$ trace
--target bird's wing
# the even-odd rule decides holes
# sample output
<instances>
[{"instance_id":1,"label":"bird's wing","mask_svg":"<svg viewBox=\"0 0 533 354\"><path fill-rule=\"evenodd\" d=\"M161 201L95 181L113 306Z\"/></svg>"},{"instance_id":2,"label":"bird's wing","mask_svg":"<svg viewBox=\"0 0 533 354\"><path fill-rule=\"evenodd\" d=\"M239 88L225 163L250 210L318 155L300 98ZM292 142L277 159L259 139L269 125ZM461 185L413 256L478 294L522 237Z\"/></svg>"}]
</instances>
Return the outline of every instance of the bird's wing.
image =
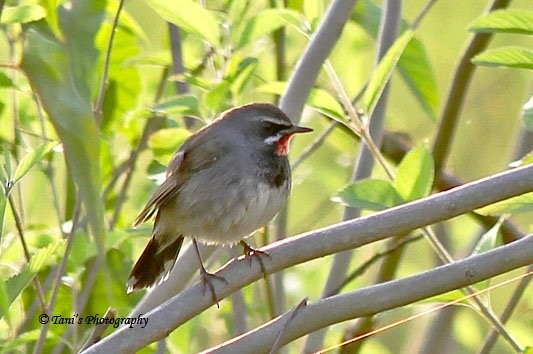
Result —
<instances>
[{"instance_id":1,"label":"bird's wing","mask_svg":"<svg viewBox=\"0 0 533 354\"><path fill-rule=\"evenodd\" d=\"M209 129L205 129L198 132L197 137L204 134L208 135L205 139L196 139L188 140L176 154L168 165L166 179L156 190L136 219L133 226L135 227L144 222L150 219L161 206L172 198L176 196L184 182L190 179L192 175L212 165L226 149L226 145L209 138Z\"/></svg>"},{"instance_id":2,"label":"bird's wing","mask_svg":"<svg viewBox=\"0 0 533 354\"><path fill-rule=\"evenodd\" d=\"M165 180L156 190L144 208L137 217L133 225L135 227L151 218L160 206L178 193L180 184L177 171L178 172L181 166L185 152L181 150L176 153L176 154L171 161L167 169L167 175Z\"/></svg>"}]
</instances>

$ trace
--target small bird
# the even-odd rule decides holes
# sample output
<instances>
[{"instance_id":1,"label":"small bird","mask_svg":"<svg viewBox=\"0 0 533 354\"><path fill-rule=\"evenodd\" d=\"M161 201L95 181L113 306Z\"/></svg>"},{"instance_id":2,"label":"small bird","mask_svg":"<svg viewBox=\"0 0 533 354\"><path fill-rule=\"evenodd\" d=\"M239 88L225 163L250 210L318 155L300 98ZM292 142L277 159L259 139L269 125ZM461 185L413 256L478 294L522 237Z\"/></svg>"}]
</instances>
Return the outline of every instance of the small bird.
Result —
<instances>
[{"instance_id":1,"label":"small bird","mask_svg":"<svg viewBox=\"0 0 533 354\"><path fill-rule=\"evenodd\" d=\"M154 226L149 242L131 271L127 284L127 292L155 286L164 281L173 267L185 237L191 238L199 260L202 281L209 286L214 302L218 302L209 277L225 280L208 272L203 265L197 246L196 240L209 244L242 244L247 255L258 255L264 253L247 245L243 240L272 219L286 202L291 188L291 173L288 158L290 140L294 134L309 132L313 129L294 125L278 107L270 104L252 103L226 111L217 119L188 138L174 155L167 169L165 180L156 190L134 222L135 227L155 216Z\"/></svg>"}]
</instances>

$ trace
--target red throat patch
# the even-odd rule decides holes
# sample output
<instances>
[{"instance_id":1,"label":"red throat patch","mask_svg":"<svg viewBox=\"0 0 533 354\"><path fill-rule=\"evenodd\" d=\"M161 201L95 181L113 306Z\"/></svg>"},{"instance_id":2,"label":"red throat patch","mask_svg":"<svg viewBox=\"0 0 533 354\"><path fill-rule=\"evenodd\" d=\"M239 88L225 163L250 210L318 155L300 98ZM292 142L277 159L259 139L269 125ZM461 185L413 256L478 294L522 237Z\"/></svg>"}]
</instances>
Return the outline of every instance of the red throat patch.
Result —
<instances>
[{"instance_id":1,"label":"red throat patch","mask_svg":"<svg viewBox=\"0 0 533 354\"><path fill-rule=\"evenodd\" d=\"M276 154L279 156L287 156L289 152L290 148L290 141L293 135L294 134L286 134L281 137L276 143Z\"/></svg>"}]
</instances>

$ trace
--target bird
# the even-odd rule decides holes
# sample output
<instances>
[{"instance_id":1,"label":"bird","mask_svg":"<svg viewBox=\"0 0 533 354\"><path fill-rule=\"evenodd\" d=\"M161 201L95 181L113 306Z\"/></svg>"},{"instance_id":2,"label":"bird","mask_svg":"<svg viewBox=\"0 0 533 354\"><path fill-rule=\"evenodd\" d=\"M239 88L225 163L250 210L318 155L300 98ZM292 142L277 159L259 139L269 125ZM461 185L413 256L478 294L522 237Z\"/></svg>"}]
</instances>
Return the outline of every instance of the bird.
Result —
<instances>
[{"instance_id":1,"label":"bird","mask_svg":"<svg viewBox=\"0 0 533 354\"><path fill-rule=\"evenodd\" d=\"M251 103L225 111L211 123L190 136L175 153L167 168L165 180L155 191L135 220L134 228L153 218L154 222L151 236L144 250L132 269L127 282L127 293L146 288L152 288L166 280L175 263L185 238L191 238L199 261L201 280L209 287L214 302L219 304L210 278L226 280L208 272L202 263L197 243L230 245L240 243L244 247L245 255L258 255L266 253L250 247L244 239L269 222L285 204L291 190L291 172L288 157L290 141L294 134L312 132L310 128L295 125L281 109L274 105L266 103ZM263 273L265 267L259 257Z\"/></svg>"}]
</instances>

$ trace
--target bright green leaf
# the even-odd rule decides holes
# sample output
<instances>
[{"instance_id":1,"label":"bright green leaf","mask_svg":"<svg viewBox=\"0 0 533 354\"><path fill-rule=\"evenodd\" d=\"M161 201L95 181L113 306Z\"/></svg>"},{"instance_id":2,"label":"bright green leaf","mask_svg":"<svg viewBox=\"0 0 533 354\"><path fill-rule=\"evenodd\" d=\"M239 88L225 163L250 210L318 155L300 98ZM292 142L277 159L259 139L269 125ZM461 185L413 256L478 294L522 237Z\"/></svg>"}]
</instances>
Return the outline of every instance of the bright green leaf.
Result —
<instances>
[{"instance_id":1,"label":"bright green leaf","mask_svg":"<svg viewBox=\"0 0 533 354\"><path fill-rule=\"evenodd\" d=\"M515 33L533 35L533 11L531 11L520 9L507 9L505 10L498 10L490 12L489 14L474 21L470 27L470 30L476 32L492 32Z\"/></svg>"},{"instance_id":2,"label":"bright green leaf","mask_svg":"<svg viewBox=\"0 0 533 354\"><path fill-rule=\"evenodd\" d=\"M209 11L194 1L188 0L145 0L147 4L155 10L163 19L176 25L185 31L199 36L214 45L218 46L220 36L218 22L215 16Z\"/></svg>"},{"instance_id":3,"label":"bright green leaf","mask_svg":"<svg viewBox=\"0 0 533 354\"><path fill-rule=\"evenodd\" d=\"M341 121L345 121L345 117L343 109L341 105L328 91L317 88L313 88L310 93L307 100L307 104L329 116L340 120ZM255 89L259 92L269 93L279 95L283 95L287 83L285 82L274 81L260 86Z\"/></svg>"},{"instance_id":4,"label":"bright green leaf","mask_svg":"<svg viewBox=\"0 0 533 354\"><path fill-rule=\"evenodd\" d=\"M16 168L13 177L13 184L17 183L20 179L26 175L34 165L42 161L47 153L51 151L58 144L55 142L49 142L41 145L29 153L24 156Z\"/></svg>"},{"instance_id":5,"label":"bright green leaf","mask_svg":"<svg viewBox=\"0 0 533 354\"><path fill-rule=\"evenodd\" d=\"M324 15L326 9L326 5L323 0L305 0L302 5L303 5L303 12L308 22L310 23L312 31L314 32L320 22L320 18Z\"/></svg>"},{"instance_id":6,"label":"bright green leaf","mask_svg":"<svg viewBox=\"0 0 533 354\"><path fill-rule=\"evenodd\" d=\"M533 191L522 195L498 202L476 210L477 213L484 215L492 215L511 214L528 213L533 212Z\"/></svg>"},{"instance_id":7,"label":"bright green leaf","mask_svg":"<svg viewBox=\"0 0 533 354\"><path fill-rule=\"evenodd\" d=\"M5 219L5 213L7 204L7 200L6 195L5 196L3 189L0 194L0 241L2 240L4 223Z\"/></svg>"},{"instance_id":8,"label":"bright green leaf","mask_svg":"<svg viewBox=\"0 0 533 354\"><path fill-rule=\"evenodd\" d=\"M148 141L149 148L156 151L156 153L161 152L159 153L174 152L192 133L186 129L182 128L168 128L159 130L151 135Z\"/></svg>"},{"instance_id":9,"label":"bright green leaf","mask_svg":"<svg viewBox=\"0 0 533 354\"><path fill-rule=\"evenodd\" d=\"M16 338L12 338L8 337L7 339L1 338L0 341L0 352L3 353L24 352L24 348L28 345L36 342L39 338L41 331L40 327L39 329L32 330L18 334ZM60 342L63 339L52 331L47 331L46 339L46 343L50 345ZM74 351L74 348L69 348L73 351Z\"/></svg>"},{"instance_id":10,"label":"bright green leaf","mask_svg":"<svg viewBox=\"0 0 533 354\"><path fill-rule=\"evenodd\" d=\"M433 182L434 174L434 165L432 157L429 151L425 147L421 146L410 151L399 164L398 169L394 183L395 188L405 201L410 201L427 196L430 193Z\"/></svg>"},{"instance_id":11,"label":"bright green leaf","mask_svg":"<svg viewBox=\"0 0 533 354\"><path fill-rule=\"evenodd\" d=\"M220 111L224 105L229 92L230 86L230 82L224 80L212 87L210 91L204 96L204 102L207 107L215 111Z\"/></svg>"},{"instance_id":12,"label":"bright green leaf","mask_svg":"<svg viewBox=\"0 0 533 354\"><path fill-rule=\"evenodd\" d=\"M482 66L499 67L514 68L533 69L533 51L524 48L514 47L505 47L486 51L485 51L475 56L472 60L474 64Z\"/></svg>"},{"instance_id":13,"label":"bright green leaf","mask_svg":"<svg viewBox=\"0 0 533 354\"><path fill-rule=\"evenodd\" d=\"M256 58L248 57L241 61L237 67L232 79L230 80L232 93L235 95L243 93L245 87L252 77L258 64L258 59Z\"/></svg>"},{"instance_id":14,"label":"bright green leaf","mask_svg":"<svg viewBox=\"0 0 533 354\"><path fill-rule=\"evenodd\" d=\"M139 54L141 53L140 46L140 38L143 38L144 34L138 27L134 20L129 17L126 12L122 12L120 21L121 25L116 28L112 52L110 59L109 66L108 82L103 103L101 128L104 133L114 135L120 127L124 116L130 114L133 108L138 106L139 97L142 93L142 86L139 71L140 64ZM104 23L100 29L96 38L96 45L101 53L106 53L109 39L112 29L112 23Z\"/></svg>"},{"instance_id":15,"label":"bright green leaf","mask_svg":"<svg viewBox=\"0 0 533 354\"><path fill-rule=\"evenodd\" d=\"M1 72L0 73L0 88L11 88L15 87L15 86L12 80L5 74Z\"/></svg>"},{"instance_id":16,"label":"bright green leaf","mask_svg":"<svg viewBox=\"0 0 533 354\"><path fill-rule=\"evenodd\" d=\"M290 23L296 24L301 22L301 17L297 12L286 9L274 8L272 9L267 9L262 11L247 21L241 33L236 34L237 38L235 38L233 42L235 43L237 49L242 47L275 30Z\"/></svg>"},{"instance_id":17,"label":"bright green leaf","mask_svg":"<svg viewBox=\"0 0 533 354\"><path fill-rule=\"evenodd\" d=\"M12 302L10 301L9 300L9 296L6 289L5 283L4 281L0 281L0 317L2 313L3 314L8 324L11 324L11 319L9 309Z\"/></svg>"},{"instance_id":18,"label":"bright green leaf","mask_svg":"<svg viewBox=\"0 0 533 354\"><path fill-rule=\"evenodd\" d=\"M22 23L26 23L39 20L45 17L46 15L44 8L39 5L21 5L16 7L6 6L4 7L0 21L0 23L5 24Z\"/></svg>"},{"instance_id":19,"label":"bright green leaf","mask_svg":"<svg viewBox=\"0 0 533 354\"><path fill-rule=\"evenodd\" d=\"M8 295L9 307L15 300L30 283L38 272L39 272L45 267L56 263L59 255L63 253L66 245L66 240L60 240L50 244L47 246L36 251L32 256L29 263L24 265L23 270L4 281L5 288ZM0 317L4 315L4 312L0 313Z\"/></svg>"},{"instance_id":20,"label":"bright green leaf","mask_svg":"<svg viewBox=\"0 0 533 354\"><path fill-rule=\"evenodd\" d=\"M335 118L341 121L346 121L344 111L341 105L328 91L321 89L316 89L312 89L307 100L307 103L314 108L328 116Z\"/></svg>"},{"instance_id":21,"label":"bright green leaf","mask_svg":"<svg viewBox=\"0 0 533 354\"><path fill-rule=\"evenodd\" d=\"M83 72L77 65L81 65L84 69L90 69L91 65L84 60L81 64L73 60L69 53L73 48L67 50L62 42L40 27L30 25L26 31L21 66L35 91L39 96L43 106L59 137L63 146L69 175L75 183L83 201L89 224L99 248L103 251L103 239L105 234L104 207L100 193L101 183L99 134L92 110L92 102L89 88L86 82L88 77L94 76L94 72L90 71ZM82 0L73 2L81 7ZM94 39L85 44L89 46L93 43ZM90 34L85 34L83 38L89 38ZM68 17L68 13L62 15Z\"/></svg>"},{"instance_id":22,"label":"bright green leaf","mask_svg":"<svg viewBox=\"0 0 533 354\"><path fill-rule=\"evenodd\" d=\"M199 117L201 114L199 108L199 103L198 99L194 96L173 96L150 106L150 111L156 113L164 113L168 114L175 113L180 113L185 114L189 116Z\"/></svg>"},{"instance_id":23,"label":"bright green leaf","mask_svg":"<svg viewBox=\"0 0 533 354\"><path fill-rule=\"evenodd\" d=\"M398 69L401 76L417 99L424 110L434 120L436 120L439 106L439 100L436 79L428 57L424 49L422 42L416 38L413 38L406 47L398 62Z\"/></svg>"},{"instance_id":24,"label":"bright green leaf","mask_svg":"<svg viewBox=\"0 0 533 354\"><path fill-rule=\"evenodd\" d=\"M497 246L499 231L504 220L501 216L497 223L482 236L478 241L471 255L477 255L489 251L493 249ZM479 290L483 289L487 289L490 285L490 279L488 279L475 284L474 287ZM487 302L488 302L490 294L484 293L481 295L486 298Z\"/></svg>"},{"instance_id":25,"label":"bright green leaf","mask_svg":"<svg viewBox=\"0 0 533 354\"><path fill-rule=\"evenodd\" d=\"M397 63L405 48L413 37L414 33L412 30L407 30L399 37L389 49L372 74L370 80L363 96L363 100L367 114L370 115L374 109L392 73L395 68Z\"/></svg>"},{"instance_id":26,"label":"bright green leaf","mask_svg":"<svg viewBox=\"0 0 533 354\"><path fill-rule=\"evenodd\" d=\"M431 297L420 301L420 303L449 303L453 301L457 301L464 298L465 296L464 292L461 290L453 290L448 292ZM466 304L468 303L467 299L465 299L461 301L460 300L459 304Z\"/></svg>"},{"instance_id":27,"label":"bright green leaf","mask_svg":"<svg viewBox=\"0 0 533 354\"><path fill-rule=\"evenodd\" d=\"M489 251L493 249L497 246L497 242L499 231L504 220L503 218L500 218L497 223L482 236L477 243L471 255L477 255Z\"/></svg>"},{"instance_id":28,"label":"bright green leaf","mask_svg":"<svg viewBox=\"0 0 533 354\"><path fill-rule=\"evenodd\" d=\"M377 211L392 207L403 203L403 200L393 187L390 182L384 180L374 179L360 180L344 188L336 195L332 197L333 201L337 202L349 207L354 208Z\"/></svg>"},{"instance_id":29,"label":"bright green leaf","mask_svg":"<svg viewBox=\"0 0 533 354\"><path fill-rule=\"evenodd\" d=\"M428 56L425 50L423 43L414 36L406 47L399 60L397 66L400 74L426 113L435 121L438 114L439 100L436 78ZM382 14L382 8L375 4L369 0L359 1L352 18L353 21L365 29L373 38L377 38L379 31ZM409 29L408 21L402 20L401 31Z\"/></svg>"}]
</instances>

